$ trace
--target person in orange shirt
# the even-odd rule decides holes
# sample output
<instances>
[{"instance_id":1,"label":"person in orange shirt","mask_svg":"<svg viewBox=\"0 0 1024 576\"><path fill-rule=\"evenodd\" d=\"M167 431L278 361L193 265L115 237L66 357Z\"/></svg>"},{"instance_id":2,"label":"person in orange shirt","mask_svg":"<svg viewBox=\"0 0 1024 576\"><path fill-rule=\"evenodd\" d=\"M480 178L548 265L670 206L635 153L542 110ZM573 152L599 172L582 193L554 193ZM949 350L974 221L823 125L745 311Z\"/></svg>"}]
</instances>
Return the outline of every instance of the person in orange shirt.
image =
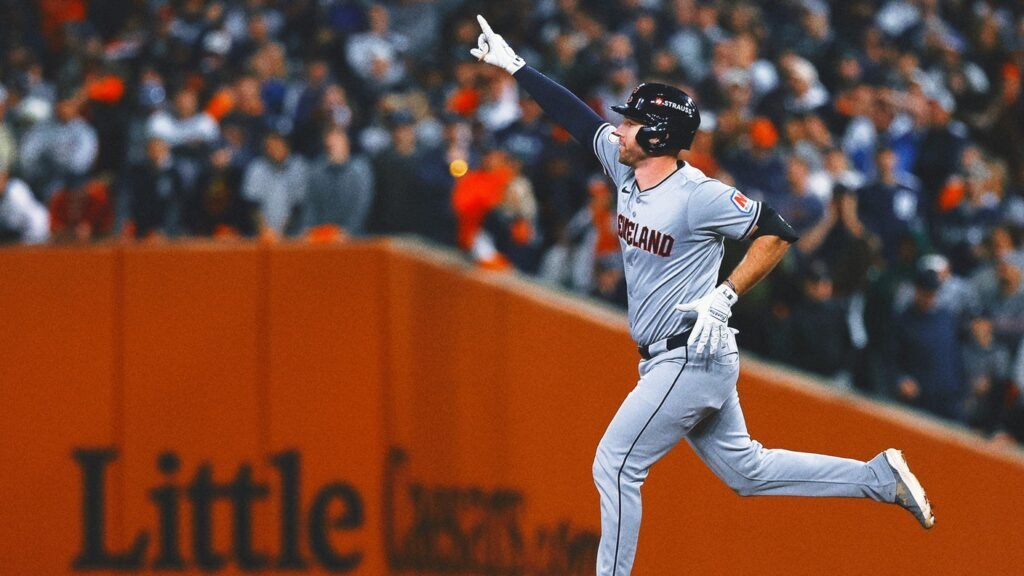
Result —
<instances>
[{"instance_id":1,"label":"person in orange shirt","mask_svg":"<svg viewBox=\"0 0 1024 576\"><path fill-rule=\"evenodd\" d=\"M458 240L460 247L471 253L475 261L488 268L505 269L512 266L528 271L534 271L538 265L539 237L536 224L537 206L531 184L521 173L519 160L502 149L493 147L484 154L480 169L471 171L457 181L453 193L453 205L458 222Z\"/></svg>"},{"instance_id":2,"label":"person in orange shirt","mask_svg":"<svg viewBox=\"0 0 1024 576\"><path fill-rule=\"evenodd\" d=\"M459 247L472 254L475 260L485 267L504 269L509 267L508 261L498 251L486 234L481 234L484 221L489 212L500 204L504 196L505 189L514 177L514 172L509 164L508 155L499 149L495 148L486 152L482 158L480 168L468 172L456 181L453 191L452 201L458 225L457 238Z\"/></svg>"}]
</instances>

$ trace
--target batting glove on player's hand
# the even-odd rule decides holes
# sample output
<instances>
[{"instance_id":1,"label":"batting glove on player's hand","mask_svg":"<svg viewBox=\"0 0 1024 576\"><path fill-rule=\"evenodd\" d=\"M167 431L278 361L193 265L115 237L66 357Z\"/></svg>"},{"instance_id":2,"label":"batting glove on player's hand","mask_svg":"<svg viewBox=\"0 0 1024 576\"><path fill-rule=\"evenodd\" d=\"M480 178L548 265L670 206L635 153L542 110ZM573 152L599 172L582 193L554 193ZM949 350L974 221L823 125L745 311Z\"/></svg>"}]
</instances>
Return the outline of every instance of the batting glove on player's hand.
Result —
<instances>
[{"instance_id":1,"label":"batting glove on player's hand","mask_svg":"<svg viewBox=\"0 0 1024 576\"><path fill-rule=\"evenodd\" d=\"M525 61L514 52L501 35L496 34L482 16L477 15L477 19L483 32L478 39L478 47L470 50L471 54L479 60L503 69L513 74L525 65Z\"/></svg>"},{"instance_id":2,"label":"batting glove on player's hand","mask_svg":"<svg viewBox=\"0 0 1024 576\"><path fill-rule=\"evenodd\" d=\"M712 355L716 354L720 345L727 337L728 321L731 316L731 307L738 299L736 292L727 285L722 284L703 297L693 302L675 305L675 309L682 312L697 312L697 318L688 340L688 345L697 344L696 354L702 354L710 342L709 351Z\"/></svg>"}]
</instances>

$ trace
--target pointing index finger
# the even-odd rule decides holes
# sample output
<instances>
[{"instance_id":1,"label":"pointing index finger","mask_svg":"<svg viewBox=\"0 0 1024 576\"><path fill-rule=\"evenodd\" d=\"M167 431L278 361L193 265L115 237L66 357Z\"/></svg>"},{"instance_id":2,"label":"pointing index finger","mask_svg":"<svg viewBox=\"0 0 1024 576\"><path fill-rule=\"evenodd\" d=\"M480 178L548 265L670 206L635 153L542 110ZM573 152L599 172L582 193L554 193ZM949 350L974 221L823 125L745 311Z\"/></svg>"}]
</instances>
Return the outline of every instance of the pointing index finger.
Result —
<instances>
[{"instance_id":1,"label":"pointing index finger","mask_svg":"<svg viewBox=\"0 0 1024 576\"><path fill-rule=\"evenodd\" d=\"M478 22L482 30L486 35L490 36L494 34L493 30L491 28L483 16L478 14L477 17Z\"/></svg>"}]
</instances>

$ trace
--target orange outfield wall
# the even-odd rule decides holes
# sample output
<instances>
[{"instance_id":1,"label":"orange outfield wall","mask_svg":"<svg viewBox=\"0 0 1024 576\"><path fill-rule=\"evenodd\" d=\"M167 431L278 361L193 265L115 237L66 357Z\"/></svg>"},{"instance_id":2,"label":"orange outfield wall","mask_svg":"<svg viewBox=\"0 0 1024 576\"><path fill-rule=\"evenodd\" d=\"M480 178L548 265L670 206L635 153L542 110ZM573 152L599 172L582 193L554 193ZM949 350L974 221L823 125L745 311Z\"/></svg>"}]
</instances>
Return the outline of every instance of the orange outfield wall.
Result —
<instances>
[{"instance_id":1,"label":"orange outfield wall","mask_svg":"<svg viewBox=\"0 0 1024 576\"><path fill-rule=\"evenodd\" d=\"M327 247L190 244L149 247L0 249L0 562L0 575L146 573L288 574L292 573L591 575L600 521L590 468L596 442L636 377L636 358L621 316L511 278L468 269L444 255L405 244L375 242ZM868 459L890 445L903 447L937 505L938 527L927 533L898 508L862 501L736 497L683 445L655 467L644 489L645 516L635 574L1020 574L1024 563L1024 461L1016 454L993 452L965 435L882 405L835 393L745 358L740 388L750 430L764 445Z\"/></svg>"}]
</instances>

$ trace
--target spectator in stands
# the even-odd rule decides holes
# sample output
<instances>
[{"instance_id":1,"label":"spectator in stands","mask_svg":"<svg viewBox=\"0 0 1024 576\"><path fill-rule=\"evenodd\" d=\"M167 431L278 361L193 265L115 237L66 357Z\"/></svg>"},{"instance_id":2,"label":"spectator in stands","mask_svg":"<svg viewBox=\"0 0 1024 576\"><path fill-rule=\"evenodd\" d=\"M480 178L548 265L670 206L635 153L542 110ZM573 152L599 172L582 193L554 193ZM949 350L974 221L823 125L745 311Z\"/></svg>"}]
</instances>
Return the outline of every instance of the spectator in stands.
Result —
<instances>
[{"instance_id":1,"label":"spectator in stands","mask_svg":"<svg viewBox=\"0 0 1024 576\"><path fill-rule=\"evenodd\" d=\"M719 116L732 117L737 124L745 124L751 120L753 105L752 79L749 71L735 67L726 71L721 78L722 83L723 99L722 105L719 110ZM702 118L702 128L704 123Z\"/></svg>"},{"instance_id":2,"label":"spectator in stands","mask_svg":"<svg viewBox=\"0 0 1024 576\"><path fill-rule=\"evenodd\" d=\"M224 238L243 236L251 236L256 232L253 217L254 206L244 199L242 193L242 185L243 173L236 156L241 150L229 141L221 141L213 150L209 162L201 175L197 194L189 197L185 211L185 228L196 235Z\"/></svg>"},{"instance_id":3,"label":"spectator in stands","mask_svg":"<svg viewBox=\"0 0 1024 576\"><path fill-rule=\"evenodd\" d=\"M180 173L175 169L170 144L159 138L151 138L147 141L146 152L146 159L143 163L131 166L126 173L122 183L124 196L129 200L130 214L136 238L149 238L155 236L174 236L178 234L182 196L182 187Z\"/></svg>"},{"instance_id":4,"label":"spectator in stands","mask_svg":"<svg viewBox=\"0 0 1024 576\"><path fill-rule=\"evenodd\" d=\"M936 294L936 306L952 312L959 321L963 322L976 317L982 310L982 303L973 285L962 277L954 274L948 258L940 254L930 254L921 258L920 265L922 269L934 271L939 281L940 285Z\"/></svg>"},{"instance_id":5,"label":"spectator in stands","mask_svg":"<svg viewBox=\"0 0 1024 576\"><path fill-rule=\"evenodd\" d=\"M537 103L524 92L519 98L519 118L510 125L496 133L496 138L500 145L522 161L524 173L532 178L536 178L543 156L543 152L549 141L552 127L543 117L543 112Z\"/></svg>"},{"instance_id":6,"label":"spectator in stands","mask_svg":"<svg viewBox=\"0 0 1024 576\"><path fill-rule=\"evenodd\" d=\"M373 159L373 169L376 179L376 194L371 216L370 230L375 233L392 234L416 234L426 223L420 221L420 202L417 171L421 152L417 140L415 129L415 119L409 111L401 110L393 114L390 120L391 144Z\"/></svg>"},{"instance_id":7,"label":"spectator in stands","mask_svg":"<svg viewBox=\"0 0 1024 576\"><path fill-rule=\"evenodd\" d=\"M173 110L159 110L150 117L146 127L147 137L160 139L170 144L175 160L175 167L181 173L182 191L186 198L193 198L199 194L198 188L202 170L212 148L220 136L219 126L212 116L198 108L198 94L192 89L187 87L179 90L173 97Z\"/></svg>"},{"instance_id":8,"label":"spectator in stands","mask_svg":"<svg viewBox=\"0 0 1024 576\"><path fill-rule=\"evenodd\" d=\"M518 270L529 273L535 273L539 266L541 243L542 239L538 232L537 214L537 204L530 181L522 175L520 162L512 155L505 152L503 162L509 171L510 180L504 189L501 202L485 215L483 229L489 236L498 252Z\"/></svg>"},{"instance_id":9,"label":"spectator in stands","mask_svg":"<svg viewBox=\"0 0 1024 576\"><path fill-rule=\"evenodd\" d=\"M856 191L863 187L865 183L864 176L850 167L848 159L841 149L831 146L825 146L823 152L823 170L814 173L810 178L808 184L810 191L827 202L831 198L834 186L841 186L847 190Z\"/></svg>"},{"instance_id":10,"label":"spectator in stands","mask_svg":"<svg viewBox=\"0 0 1024 576\"><path fill-rule=\"evenodd\" d=\"M1001 192L990 189L991 175L988 168L980 158L963 178L956 177L951 180L941 194L937 219L936 237L945 253L949 255L955 269L963 273L970 273L979 263L985 237L1001 218Z\"/></svg>"},{"instance_id":11,"label":"spectator in stands","mask_svg":"<svg viewBox=\"0 0 1024 576\"><path fill-rule=\"evenodd\" d=\"M502 149L491 143L483 156L479 168L472 170L457 180L452 197L453 206L458 222L458 245L478 263L489 269L508 269L511 265L508 256L499 251L494 235L486 226L488 217L505 201L507 188L519 175L513 159ZM503 219L492 221L491 225L497 233L509 232L499 239L508 242L513 240L509 223ZM519 238L529 240L534 231L521 226Z\"/></svg>"},{"instance_id":12,"label":"spectator in stands","mask_svg":"<svg viewBox=\"0 0 1024 576\"><path fill-rule=\"evenodd\" d=\"M1024 335L1024 294L1022 278L1022 268L1009 258L1003 258L996 265L996 271L998 282L998 293L993 301L987 303L992 320L994 334L1012 350L1016 350Z\"/></svg>"},{"instance_id":13,"label":"spectator in stands","mask_svg":"<svg viewBox=\"0 0 1024 576\"><path fill-rule=\"evenodd\" d=\"M1005 259L1011 262L1019 268L1024 270L1024 252L1019 249L1017 240L1014 233L1006 225L1000 225L993 228L986 238L981 254L982 262L970 276L970 281L981 302L990 302L996 299L1000 291L998 268L999 262Z\"/></svg>"},{"instance_id":14,"label":"spectator in stands","mask_svg":"<svg viewBox=\"0 0 1024 576\"><path fill-rule=\"evenodd\" d=\"M421 226L418 232L427 239L446 246L456 246L456 221L452 203L452 193L457 178L463 176L470 166L477 163L476 151L472 149L472 128L467 120L456 114L445 114L443 120L441 143L416 155L416 171L419 181L420 212ZM518 140L512 137L508 142Z\"/></svg>"},{"instance_id":15,"label":"spectator in stands","mask_svg":"<svg viewBox=\"0 0 1024 576\"><path fill-rule=\"evenodd\" d=\"M109 236L113 231L114 211L107 182L80 176L68 179L65 183L51 198L49 208L52 240L59 242L87 242Z\"/></svg>"},{"instance_id":16,"label":"spectator in stands","mask_svg":"<svg viewBox=\"0 0 1024 576\"><path fill-rule=\"evenodd\" d=\"M229 124L235 127L241 137L240 143L242 150L238 157L252 160L261 155L265 135L274 129L273 119L268 112L262 98L260 81L252 74L243 74L236 81L231 91L231 98L235 102L222 121L222 125Z\"/></svg>"},{"instance_id":17,"label":"spectator in stands","mask_svg":"<svg viewBox=\"0 0 1024 576\"><path fill-rule=\"evenodd\" d=\"M858 116L853 117L846 126L842 139L842 148L851 160L851 164L855 169L869 177L873 175L879 177L881 168L876 167L877 150L881 148L889 148L894 154L893 162L900 172L907 173L913 168L912 160L917 155L912 146L919 139L914 132L914 123L908 114L898 106L898 95L888 88L871 88L863 86L856 90L855 94L862 94L866 101L857 105Z\"/></svg>"},{"instance_id":18,"label":"spectator in stands","mask_svg":"<svg viewBox=\"0 0 1024 576\"><path fill-rule=\"evenodd\" d=\"M811 62L797 54L789 53L780 58L780 68L784 81L775 91L765 96L758 106L758 113L771 118L776 125L781 124L788 115L816 113L824 108L829 100L829 93L820 82L818 72Z\"/></svg>"},{"instance_id":19,"label":"spectator in stands","mask_svg":"<svg viewBox=\"0 0 1024 576\"><path fill-rule=\"evenodd\" d=\"M779 81L778 71L773 64L761 56L759 40L755 33L748 31L737 35L732 42L734 62L734 69L743 70L749 75L751 95L751 105L756 106L762 98L776 87Z\"/></svg>"},{"instance_id":20,"label":"spectator in stands","mask_svg":"<svg viewBox=\"0 0 1024 576\"><path fill-rule=\"evenodd\" d=\"M91 169L98 153L99 145L95 129L81 115L82 95L78 92L67 92L57 102L55 119L38 123L23 136L19 151L20 167L39 198L47 201L63 178L84 175Z\"/></svg>"},{"instance_id":21,"label":"spectator in stands","mask_svg":"<svg viewBox=\"0 0 1024 576\"><path fill-rule=\"evenodd\" d=\"M245 172L242 187L242 196L257 207L255 219L260 234L269 237L294 236L302 230L302 213L308 181L307 164L292 152L286 135L280 132L269 132L264 139L264 155L252 161Z\"/></svg>"},{"instance_id":22,"label":"spectator in stands","mask_svg":"<svg viewBox=\"0 0 1024 576\"><path fill-rule=\"evenodd\" d=\"M490 132L495 133L509 127L518 119L520 112L518 91L516 82L508 75L493 69L487 69L486 73L480 77L482 81L479 87L480 100L475 115L484 128Z\"/></svg>"},{"instance_id":23,"label":"spectator in stands","mask_svg":"<svg viewBox=\"0 0 1024 576\"><path fill-rule=\"evenodd\" d=\"M408 52L409 40L403 35L390 30L390 18L388 8L382 4L372 4L368 10L369 28L367 32L351 36L346 47L348 64L372 93L378 94L387 89L396 87L406 80L407 72L402 58Z\"/></svg>"},{"instance_id":24,"label":"spectator in stands","mask_svg":"<svg viewBox=\"0 0 1024 576\"><path fill-rule=\"evenodd\" d=\"M841 303L834 299L832 278L823 262L813 262L804 273L802 281L803 298L793 309L791 314L792 330L792 342L791 361L799 367L825 376L834 377L842 370L846 370L850 352L850 341L845 311Z\"/></svg>"},{"instance_id":25,"label":"spectator in stands","mask_svg":"<svg viewBox=\"0 0 1024 576\"><path fill-rule=\"evenodd\" d=\"M935 211L938 205L937 193L945 186L947 181L958 169L962 152L967 142L967 128L963 123L954 119L955 101L948 92L941 92L928 99L927 123L922 136L919 152L914 167L914 173L920 180L927 210L923 215L928 219L929 224L934 224L936 219Z\"/></svg>"},{"instance_id":26,"label":"spectator in stands","mask_svg":"<svg viewBox=\"0 0 1024 576\"><path fill-rule=\"evenodd\" d=\"M697 84L704 80L710 72L709 61L710 51L712 47L711 39L706 36L701 29L698 17L698 8L696 0L675 0L671 5L672 23L674 31L668 39L668 45L673 52L684 71L686 80L691 84Z\"/></svg>"},{"instance_id":27,"label":"spectator in stands","mask_svg":"<svg viewBox=\"0 0 1024 576\"><path fill-rule=\"evenodd\" d=\"M810 193L808 186L808 166L806 160L796 155L792 155L787 162L787 194L777 201L777 210L799 234L803 234L814 227L823 218L825 207L820 198Z\"/></svg>"},{"instance_id":28,"label":"spectator in stands","mask_svg":"<svg viewBox=\"0 0 1024 576\"><path fill-rule=\"evenodd\" d=\"M389 15L390 27L394 33L406 39L408 56L419 63L426 59L431 57L441 43L441 32L445 12L436 1L406 0L389 3Z\"/></svg>"},{"instance_id":29,"label":"spectator in stands","mask_svg":"<svg viewBox=\"0 0 1024 576\"><path fill-rule=\"evenodd\" d=\"M1024 92L1021 88L1021 67L1008 62L1001 67L1001 77L1000 88L997 96L980 116L975 118L973 124L980 138L984 140L992 150L1001 150L1003 157L1010 165L1010 172L1012 180L1018 190L1024 190L1024 136L1021 129L1024 124ZM1022 41L1018 39L1018 47Z\"/></svg>"},{"instance_id":30,"label":"spectator in stands","mask_svg":"<svg viewBox=\"0 0 1024 576\"><path fill-rule=\"evenodd\" d=\"M965 384L958 334L958 323L951 313L936 306L936 293L939 287L939 280L934 271L925 269L919 272L914 281L915 292L912 306L900 316L896 325L897 339L894 357L898 368L896 395L900 400L938 415L956 420L964 419Z\"/></svg>"},{"instance_id":31,"label":"spectator in stands","mask_svg":"<svg viewBox=\"0 0 1024 576\"><path fill-rule=\"evenodd\" d=\"M325 153L311 169L307 193L305 215L307 228L328 225L336 226L349 235L360 236L366 232L366 224L375 193L374 173L370 162L361 155L352 155L348 135L342 128L330 127L323 136Z\"/></svg>"},{"instance_id":32,"label":"spectator in stands","mask_svg":"<svg viewBox=\"0 0 1024 576\"><path fill-rule=\"evenodd\" d=\"M799 28L795 38L787 46L818 69L822 68L832 58L836 40L830 24L831 12L828 3L823 0L802 0L799 4L798 16Z\"/></svg>"},{"instance_id":33,"label":"spectator in stands","mask_svg":"<svg viewBox=\"0 0 1024 576\"><path fill-rule=\"evenodd\" d=\"M864 225L859 219L856 193L842 185L836 185L823 215L814 226L804 232L796 245L796 254L804 261L820 260L831 270L835 271L838 291L845 295L853 291L863 289L869 265L868 253L878 244L878 240Z\"/></svg>"},{"instance_id":34,"label":"spectator in stands","mask_svg":"<svg viewBox=\"0 0 1024 576\"><path fill-rule=\"evenodd\" d=\"M786 168L784 159L776 149L779 138L775 125L767 118L759 117L750 122L746 140L743 145L723 158L723 166L735 179L737 187L754 199L776 201L786 193Z\"/></svg>"},{"instance_id":35,"label":"spectator in stands","mask_svg":"<svg viewBox=\"0 0 1024 576\"><path fill-rule=\"evenodd\" d=\"M36 200L28 186L22 181L13 177L6 170L0 170L0 244L11 243L37 244L45 242L49 237L49 216L45 207Z\"/></svg>"},{"instance_id":36,"label":"spectator in stands","mask_svg":"<svg viewBox=\"0 0 1024 576\"><path fill-rule=\"evenodd\" d=\"M959 34L951 31L932 28L926 34L924 41L935 53L935 57L925 71L930 81L935 85L940 85L948 87L957 102L957 108L964 108L970 111L979 111L987 100L986 95L991 89L994 79L988 77L984 70L969 59L964 58L965 42Z\"/></svg>"},{"instance_id":37,"label":"spectator in stands","mask_svg":"<svg viewBox=\"0 0 1024 576\"><path fill-rule=\"evenodd\" d=\"M599 259L615 257L619 251L618 241L615 231L615 218L612 203L616 197L604 175L593 175L588 182L588 190L591 199L588 205L577 212L564 228L564 233L544 255L539 272L540 278L546 282L581 292L591 292L595 287L595 275Z\"/></svg>"},{"instance_id":38,"label":"spectator in stands","mask_svg":"<svg viewBox=\"0 0 1024 576\"><path fill-rule=\"evenodd\" d=\"M331 82L331 71L328 62L322 59L314 59L306 63L304 81L291 85L286 100L286 108L291 122L294 126L293 141L296 153L300 154L307 158L315 158L323 149L323 139L321 133L326 127L335 124L333 114L324 114L327 110L324 105L328 90L332 90L330 106L336 104L343 105L347 104L347 95L341 87ZM349 120L351 115L350 110L348 114Z\"/></svg>"},{"instance_id":39,"label":"spectator in stands","mask_svg":"<svg viewBox=\"0 0 1024 576\"><path fill-rule=\"evenodd\" d=\"M708 108L716 110L723 108L729 103L729 93L730 84L734 84L736 80L734 73L736 69L731 41L724 40L715 44L711 50L711 67L710 72L701 83L697 85L695 91L701 96L702 102L706 102ZM733 102L734 109L737 106ZM750 108L748 104L745 108Z\"/></svg>"},{"instance_id":40,"label":"spectator in stands","mask_svg":"<svg viewBox=\"0 0 1024 576\"><path fill-rule=\"evenodd\" d=\"M277 130L290 133L294 131L294 127L286 109L286 99L288 92L289 63L286 57L284 46L278 42L271 42L260 48L250 59L249 67L253 72L260 85L260 95L265 107L264 112L268 117L271 126Z\"/></svg>"},{"instance_id":41,"label":"spectator in stands","mask_svg":"<svg viewBox=\"0 0 1024 576\"><path fill-rule=\"evenodd\" d=\"M831 144L831 140L827 130L823 125L819 117L810 113L789 116L783 124L784 145L784 154L789 157L797 157L804 161L808 174L808 186L810 186L810 179L823 170L824 161L822 153L823 149ZM814 138L816 130L823 130L826 136L823 142L819 143ZM821 197L822 201L827 201L829 195L825 194Z\"/></svg>"},{"instance_id":42,"label":"spectator in stands","mask_svg":"<svg viewBox=\"0 0 1024 576\"><path fill-rule=\"evenodd\" d=\"M898 259L899 239L909 236L920 242L924 242L924 231L919 212L920 201L918 183L914 177L898 170L896 153L890 146L881 146L875 154L878 168L878 177L858 193L859 216L867 228L880 238L884 255L891 264Z\"/></svg>"},{"instance_id":43,"label":"spectator in stands","mask_svg":"<svg viewBox=\"0 0 1024 576\"><path fill-rule=\"evenodd\" d=\"M1002 415L1004 398L1010 384L1011 358L1008 348L994 338L991 319L982 313L970 320L969 337L965 343L963 350L965 373L968 385L968 395L965 406L966 418L969 425L988 433L994 431Z\"/></svg>"},{"instance_id":44,"label":"spectator in stands","mask_svg":"<svg viewBox=\"0 0 1024 576\"><path fill-rule=\"evenodd\" d=\"M125 129L126 148L124 158L120 159L123 167L144 162L146 157L147 128L150 120L156 112L160 110L166 105L167 93L163 75L152 66L145 66L138 72L139 76L134 86L134 97L129 96L129 100L134 102L135 106L130 112Z\"/></svg>"}]
</instances>

